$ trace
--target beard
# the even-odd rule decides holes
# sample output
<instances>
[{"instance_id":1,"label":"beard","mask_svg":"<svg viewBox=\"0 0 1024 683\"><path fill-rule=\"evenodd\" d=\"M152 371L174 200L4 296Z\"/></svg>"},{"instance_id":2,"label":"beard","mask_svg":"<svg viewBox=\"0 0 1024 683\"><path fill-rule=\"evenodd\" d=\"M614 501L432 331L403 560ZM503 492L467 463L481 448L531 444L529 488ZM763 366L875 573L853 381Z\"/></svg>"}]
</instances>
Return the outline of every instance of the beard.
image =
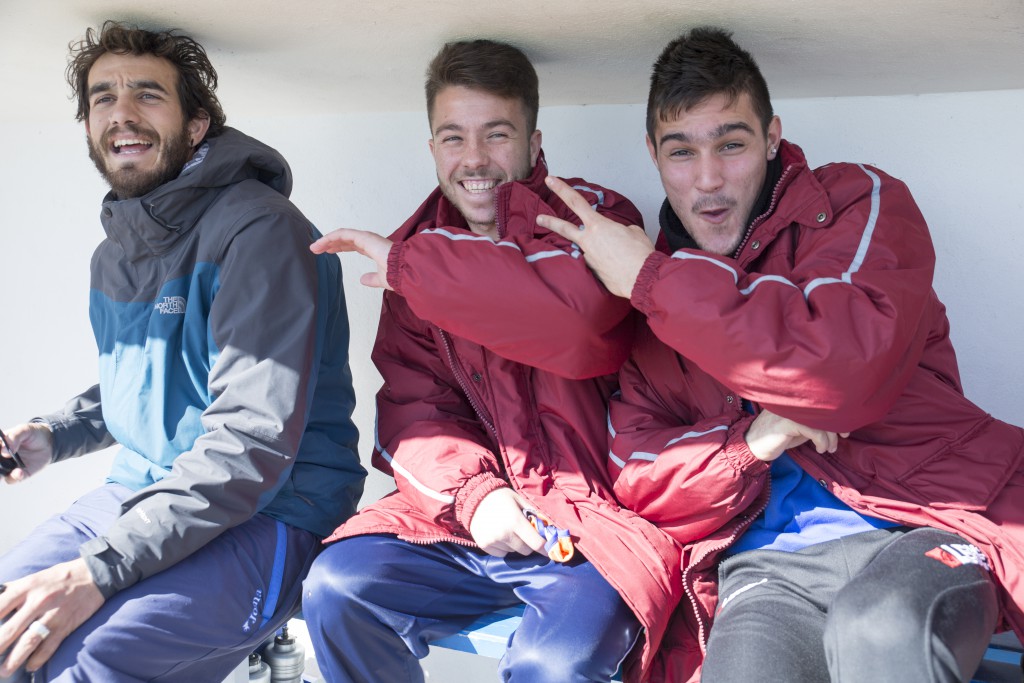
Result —
<instances>
[{"instance_id":1,"label":"beard","mask_svg":"<svg viewBox=\"0 0 1024 683\"><path fill-rule=\"evenodd\" d=\"M146 135L159 149L158 165L151 170L145 171L137 169L132 162L113 170L108 166L105 152L109 150L114 131L108 131L103 137L100 143L104 147L98 150L92 140L87 137L89 156L99 172L108 183L114 196L120 200L140 197L145 195L178 176L194 151L189 142L189 134L186 122L178 134L164 140L154 131L147 131ZM129 132L140 133L139 127L128 123L116 132L120 133Z\"/></svg>"}]
</instances>

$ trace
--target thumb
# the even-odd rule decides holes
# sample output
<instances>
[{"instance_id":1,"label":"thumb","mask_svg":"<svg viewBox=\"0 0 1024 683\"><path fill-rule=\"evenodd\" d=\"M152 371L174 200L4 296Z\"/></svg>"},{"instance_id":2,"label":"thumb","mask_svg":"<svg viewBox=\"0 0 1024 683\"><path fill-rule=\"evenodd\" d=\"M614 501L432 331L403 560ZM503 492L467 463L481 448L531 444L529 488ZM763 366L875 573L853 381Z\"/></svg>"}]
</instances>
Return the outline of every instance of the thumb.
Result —
<instances>
[{"instance_id":1,"label":"thumb","mask_svg":"<svg viewBox=\"0 0 1024 683\"><path fill-rule=\"evenodd\" d=\"M378 272L369 272L371 273L366 273L360 276L360 283L366 286L376 288L385 288L390 289L387 284L386 279Z\"/></svg>"}]
</instances>

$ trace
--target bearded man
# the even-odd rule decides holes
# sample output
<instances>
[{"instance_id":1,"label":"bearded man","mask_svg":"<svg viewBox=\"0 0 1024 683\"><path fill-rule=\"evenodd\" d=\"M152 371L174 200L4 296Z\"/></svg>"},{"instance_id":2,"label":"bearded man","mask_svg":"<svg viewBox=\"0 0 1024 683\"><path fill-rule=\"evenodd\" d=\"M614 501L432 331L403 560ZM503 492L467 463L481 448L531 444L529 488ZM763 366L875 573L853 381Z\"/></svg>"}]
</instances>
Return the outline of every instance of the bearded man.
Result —
<instances>
[{"instance_id":1,"label":"bearded man","mask_svg":"<svg viewBox=\"0 0 1024 683\"><path fill-rule=\"evenodd\" d=\"M300 585L323 537L354 512L365 474L355 453L357 435L351 417L354 401L347 356L348 328L338 260L309 252L318 232L288 199L292 173L277 151L228 127L215 94L217 75L202 46L187 36L106 23L73 46L67 73L87 135L90 156L112 189L102 204L101 219L106 236L92 259L90 313L99 352L99 383L68 402L63 410L8 429L0 457L7 483L22 482L49 464L119 443L122 448L105 483L41 526L0 560L0 675L21 680L31 670L35 681L219 681L299 609Z\"/></svg>"}]
</instances>

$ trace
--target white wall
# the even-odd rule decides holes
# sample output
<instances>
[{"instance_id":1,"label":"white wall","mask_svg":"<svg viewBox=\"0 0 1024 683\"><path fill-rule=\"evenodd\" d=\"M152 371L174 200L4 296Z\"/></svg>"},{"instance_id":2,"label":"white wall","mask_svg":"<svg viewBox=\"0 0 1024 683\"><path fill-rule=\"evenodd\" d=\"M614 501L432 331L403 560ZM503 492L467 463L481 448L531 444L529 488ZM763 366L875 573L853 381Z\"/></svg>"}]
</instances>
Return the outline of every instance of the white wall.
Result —
<instances>
[{"instance_id":1,"label":"white wall","mask_svg":"<svg viewBox=\"0 0 1024 683\"><path fill-rule=\"evenodd\" d=\"M939 256L935 287L948 307L967 394L997 417L1024 425L1024 405L1014 400L1024 379L1017 352L1024 330L1020 293L1024 292L1022 219L1024 131L1012 123L1024 108L1024 91L899 97L786 100L775 103L787 138L802 145L814 165L836 160L871 162L908 182L932 228ZM42 125L27 121L0 127L4 163L0 171L0 322L0 424L9 425L60 406L64 399L96 381L95 352L86 314L89 255L102 234L98 219L99 200L106 189L86 157L83 132L76 124ZM351 114L324 118L280 119L234 116L230 123L280 149L292 164L296 179L293 200L324 230L345 226L390 232L416 207L435 184L424 113ZM643 142L643 106L548 107L539 117L552 172L579 175L615 188L635 199L653 229L662 194ZM48 469L27 485L0 488L0 552L43 518L104 477L110 453ZM359 256L343 257L352 329L352 363L359 403L356 418L362 433L361 454L368 461L372 431L372 398L380 379L368 360L381 294L358 285L358 275L369 268ZM370 484L371 497L380 496L391 484L379 475Z\"/></svg>"}]
</instances>

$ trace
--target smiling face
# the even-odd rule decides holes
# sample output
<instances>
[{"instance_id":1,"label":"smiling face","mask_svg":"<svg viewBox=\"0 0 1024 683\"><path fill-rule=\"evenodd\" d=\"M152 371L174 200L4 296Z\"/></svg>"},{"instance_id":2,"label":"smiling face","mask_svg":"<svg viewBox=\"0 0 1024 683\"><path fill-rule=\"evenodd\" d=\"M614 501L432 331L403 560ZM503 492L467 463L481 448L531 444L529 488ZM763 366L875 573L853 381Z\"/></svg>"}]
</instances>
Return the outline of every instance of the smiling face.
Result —
<instances>
[{"instance_id":1,"label":"smiling face","mask_svg":"<svg viewBox=\"0 0 1024 683\"><path fill-rule=\"evenodd\" d=\"M133 55L106 53L97 59L89 72L88 81L89 112L86 124L91 159L119 199L142 196L177 176L208 128L209 118L196 118L186 122L176 89L178 76L174 66L167 60L151 55Z\"/></svg>"},{"instance_id":2,"label":"smiling face","mask_svg":"<svg viewBox=\"0 0 1024 683\"><path fill-rule=\"evenodd\" d=\"M681 111L673 121L657 121L654 140L648 139L648 148L657 167L670 204L689 234L703 250L720 255L732 255L746 233L748 219L765 180L768 160L774 158L781 136L781 126L778 117L773 117L766 132L753 109L749 95L743 93L733 101L722 94L712 96L687 111Z\"/></svg>"},{"instance_id":3,"label":"smiling face","mask_svg":"<svg viewBox=\"0 0 1024 683\"><path fill-rule=\"evenodd\" d=\"M541 145L540 130L528 131L525 110L519 100L503 98L481 90L449 85L437 93L430 116L432 135L429 145L435 162L439 185L443 193L461 213L474 233L497 238L495 194L499 184L528 177L537 159Z\"/></svg>"}]
</instances>

